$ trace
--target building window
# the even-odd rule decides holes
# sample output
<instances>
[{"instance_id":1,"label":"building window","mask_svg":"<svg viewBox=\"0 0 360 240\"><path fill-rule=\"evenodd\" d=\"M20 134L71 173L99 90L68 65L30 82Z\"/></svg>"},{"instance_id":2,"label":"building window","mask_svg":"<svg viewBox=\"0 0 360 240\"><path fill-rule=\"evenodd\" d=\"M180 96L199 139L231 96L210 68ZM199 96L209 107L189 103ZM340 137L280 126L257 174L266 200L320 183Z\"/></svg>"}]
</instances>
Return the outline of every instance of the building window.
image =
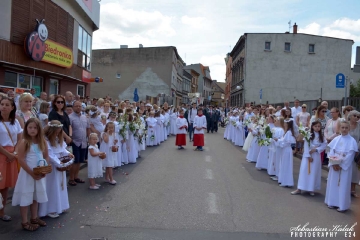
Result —
<instances>
[{"instance_id":1,"label":"building window","mask_svg":"<svg viewBox=\"0 0 360 240\"><path fill-rule=\"evenodd\" d=\"M84 97L85 93L85 86L83 85L77 85L77 95L81 96L79 97Z\"/></svg>"},{"instance_id":2,"label":"building window","mask_svg":"<svg viewBox=\"0 0 360 240\"><path fill-rule=\"evenodd\" d=\"M315 44L309 44L309 53L315 53Z\"/></svg>"},{"instance_id":3,"label":"building window","mask_svg":"<svg viewBox=\"0 0 360 240\"><path fill-rule=\"evenodd\" d=\"M270 51L271 49L271 42L267 41L266 43L265 41L265 50L266 50Z\"/></svg>"},{"instance_id":4,"label":"building window","mask_svg":"<svg viewBox=\"0 0 360 240\"><path fill-rule=\"evenodd\" d=\"M121 78L121 74L119 73L117 73L116 76L117 79L120 79Z\"/></svg>"},{"instance_id":5,"label":"building window","mask_svg":"<svg viewBox=\"0 0 360 240\"><path fill-rule=\"evenodd\" d=\"M16 73L5 71L5 80L4 85L6 86L13 87L17 87L17 73Z\"/></svg>"},{"instance_id":6,"label":"building window","mask_svg":"<svg viewBox=\"0 0 360 240\"><path fill-rule=\"evenodd\" d=\"M291 43L290 42L286 42L285 45L285 49L283 50L290 52L291 50Z\"/></svg>"},{"instance_id":7,"label":"building window","mask_svg":"<svg viewBox=\"0 0 360 240\"><path fill-rule=\"evenodd\" d=\"M92 36L83 29L82 26L79 25L78 36L78 48L81 52L82 56L82 67L89 71L91 70L91 61L92 41Z\"/></svg>"},{"instance_id":8,"label":"building window","mask_svg":"<svg viewBox=\"0 0 360 240\"><path fill-rule=\"evenodd\" d=\"M57 95L58 93L58 87L59 83L58 80L54 79L50 79L50 83L49 94L53 94Z\"/></svg>"}]
</instances>

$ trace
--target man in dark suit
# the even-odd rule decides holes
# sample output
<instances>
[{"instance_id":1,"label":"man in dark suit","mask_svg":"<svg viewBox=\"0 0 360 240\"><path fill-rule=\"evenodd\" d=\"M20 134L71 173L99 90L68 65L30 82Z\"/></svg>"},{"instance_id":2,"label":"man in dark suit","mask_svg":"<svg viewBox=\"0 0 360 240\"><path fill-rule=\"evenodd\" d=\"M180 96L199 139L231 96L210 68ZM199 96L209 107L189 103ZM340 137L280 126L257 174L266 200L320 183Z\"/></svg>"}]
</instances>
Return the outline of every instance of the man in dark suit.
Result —
<instances>
[{"instance_id":1,"label":"man in dark suit","mask_svg":"<svg viewBox=\"0 0 360 240\"><path fill-rule=\"evenodd\" d=\"M208 134L210 130L213 134L214 129L214 125L216 120L216 112L213 108L213 106L211 106L210 105L209 110L206 117L207 119L207 132Z\"/></svg>"}]
</instances>

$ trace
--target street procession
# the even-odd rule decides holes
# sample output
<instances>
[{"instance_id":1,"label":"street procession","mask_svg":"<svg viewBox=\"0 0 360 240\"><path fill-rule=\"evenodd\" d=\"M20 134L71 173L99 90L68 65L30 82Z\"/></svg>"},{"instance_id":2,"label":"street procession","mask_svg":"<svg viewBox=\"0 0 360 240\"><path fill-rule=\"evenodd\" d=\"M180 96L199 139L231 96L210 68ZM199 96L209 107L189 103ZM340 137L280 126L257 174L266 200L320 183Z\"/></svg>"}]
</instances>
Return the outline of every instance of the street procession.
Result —
<instances>
[{"instance_id":1,"label":"street procession","mask_svg":"<svg viewBox=\"0 0 360 240\"><path fill-rule=\"evenodd\" d=\"M360 1L349 0L339 5L338 1L272 1L271 8L261 0L249 1L226 0L196 4L192 1L54 0L0 0L0 240L22 239L53 240L94 240L161 239L184 240L252 239L267 240L301 238L324 239L360 239L360 20L356 9L360 9Z\"/></svg>"}]
</instances>

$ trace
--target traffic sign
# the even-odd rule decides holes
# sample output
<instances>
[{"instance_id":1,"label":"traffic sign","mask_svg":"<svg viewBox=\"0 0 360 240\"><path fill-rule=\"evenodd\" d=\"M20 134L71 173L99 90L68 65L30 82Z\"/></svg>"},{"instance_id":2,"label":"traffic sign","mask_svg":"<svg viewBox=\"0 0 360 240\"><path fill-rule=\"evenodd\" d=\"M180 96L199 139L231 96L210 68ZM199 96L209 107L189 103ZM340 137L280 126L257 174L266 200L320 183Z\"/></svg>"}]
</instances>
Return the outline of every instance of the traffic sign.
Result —
<instances>
[{"instance_id":1,"label":"traffic sign","mask_svg":"<svg viewBox=\"0 0 360 240\"><path fill-rule=\"evenodd\" d=\"M341 73L340 73L336 75L336 88L345 88L345 75Z\"/></svg>"},{"instance_id":2,"label":"traffic sign","mask_svg":"<svg viewBox=\"0 0 360 240\"><path fill-rule=\"evenodd\" d=\"M100 78L99 77L95 77L94 81L98 83L100 80Z\"/></svg>"}]
</instances>

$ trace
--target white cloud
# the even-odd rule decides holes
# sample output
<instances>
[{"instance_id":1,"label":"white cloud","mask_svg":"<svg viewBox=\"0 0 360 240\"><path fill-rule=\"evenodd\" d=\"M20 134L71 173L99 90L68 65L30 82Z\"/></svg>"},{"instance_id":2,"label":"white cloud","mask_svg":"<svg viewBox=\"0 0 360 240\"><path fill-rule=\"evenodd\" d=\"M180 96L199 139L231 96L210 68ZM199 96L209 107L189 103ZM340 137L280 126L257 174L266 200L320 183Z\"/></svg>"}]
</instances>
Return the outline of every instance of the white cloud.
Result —
<instances>
[{"instance_id":1,"label":"white cloud","mask_svg":"<svg viewBox=\"0 0 360 240\"><path fill-rule=\"evenodd\" d=\"M308 25L304 28L300 28L299 31L301 33L305 33L325 36L332 37L347 39L350 39L356 41L360 41L360 19L358 20L354 20L346 18L340 18L342 19L338 19L331 23L327 25L322 26L318 23L314 22Z\"/></svg>"},{"instance_id":2,"label":"white cloud","mask_svg":"<svg viewBox=\"0 0 360 240\"><path fill-rule=\"evenodd\" d=\"M216 80L220 82L224 82L225 76L224 70L225 68L225 59L224 61L225 55L211 55L209 56L202 56L200 59L200 63L201 63L206 66L210 66L210 73L213 80Z\"/></svg>"},{"instance_id":3,"label":"white cloud","mask_svg":"<svg viewBox=\"0 0 360 240\"><path fill-rule=\"evenodd\" d=\"M186 25L190 25L191 27L198 28L202 28L205 21L205 18L201 17L190 17L186 15L181 17L181 22Z\"/></svg>"},{"instance_id":4,"label":"white cloud","mask_svg":"<svg viewBox=\"0 0 360 240\"><path fill-rule=\"evenodd\" d=\"M173 21L173 17L164 15L158 11L139 11L131 9L124 9L119 3L112 2L101 5L101 10L100 29L94 33L94 39L93 48L109 48L117 47L121 44L128 45L134 44L135 45L141 43L145 45L158 45L163 43L160 39L176 35L176 32L172 25Z\"/></svg>"}]
</instances>

